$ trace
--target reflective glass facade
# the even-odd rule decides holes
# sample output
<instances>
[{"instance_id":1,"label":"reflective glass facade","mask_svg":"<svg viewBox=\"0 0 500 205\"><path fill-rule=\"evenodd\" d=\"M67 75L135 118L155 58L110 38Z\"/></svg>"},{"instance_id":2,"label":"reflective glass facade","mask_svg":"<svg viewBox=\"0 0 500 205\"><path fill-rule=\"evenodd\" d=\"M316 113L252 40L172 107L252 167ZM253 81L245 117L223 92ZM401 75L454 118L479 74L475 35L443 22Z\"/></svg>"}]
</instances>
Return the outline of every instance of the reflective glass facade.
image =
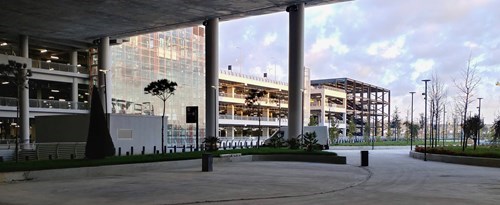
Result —
<instances>
[{"instance_id":1,"label":"reflective glass facade","mask_svg":"<svg viewBox=\"0 0 500 205\"><path fill-rule=\"evenodd\" d=\"M111 70L112 80L112 112L117 113L151 115L162 115L163 107L162 101L156 97L144 93L143 88L152 81L165 78L178 83L176 93L167 100L166 109L166 116L168 116L168 126L166 132L167 144L172 145L178 143L192 143L195 136L195 124L186 124L186 106L198 106L199 117L200 137L204 136L205 120L205 40L203 27L193 27L175 30L153 33L132 37L129 42L112 47L112 66Z\"/></svg>"}]
</instances>

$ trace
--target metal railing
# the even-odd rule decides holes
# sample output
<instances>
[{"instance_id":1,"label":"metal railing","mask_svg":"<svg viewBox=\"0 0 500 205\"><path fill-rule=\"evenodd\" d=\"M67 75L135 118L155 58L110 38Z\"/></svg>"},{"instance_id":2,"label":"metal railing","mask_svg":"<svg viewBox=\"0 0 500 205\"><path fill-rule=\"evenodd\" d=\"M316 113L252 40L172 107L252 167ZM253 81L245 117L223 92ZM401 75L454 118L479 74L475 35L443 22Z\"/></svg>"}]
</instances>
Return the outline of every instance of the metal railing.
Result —
<instances>
[{"instance_id":1,"label":"metal railing","mask_svg":"<svg viewBox=\"0 0 500 205\"><path fill-rule=\"evenodd\" d=\"M36 108L57 109L73 109L73 107L77 105L78 110L88 110L90 106L89 103L79 102L75 103L67 101L48 100L40 99L30 99L29 102L29 107L32 108ZM11 106L16 107L17 105L17 101L19 101L15 98L4 97L0 97L0 106Z\"/></svg>"},{"instance_id":2,"label":"metal railing","mask_svg":"<svg viewBox=\"0 0 500 205\"><path fill-rule=\"evenodd\" d=\"M258 117L252 116L247 116L229 115L219 115L219 119L228 119L239 120L243 120L258 121L259 119ZM274 122L279 121L279 118L271 117L261 117L260 121L269 121ZM287 118L281 118L282 123L283 122L287 122Z\"/></svg>"},{"instance_id":3,"label":"metal railing","mask_svg":"<svg viewBox=\"0 0 500 205\"><path fill-rule=\"evenodd\" d=\"M75 66L71 65L64 64L58 63L48 62L36 60L32 60L32 66L33 68L37 68L49 70L54 70L66 72L74 72L75 68ZM76 66L76 68L76 72L79 73L88 74L89 72L87 68L82 66Z\"/></svg>"},{"instance_id":4,"label":"metal railing","mask_svg":"<svg viewBox=\"0 0 500 205\"><path fill-rule=\"evenodd\" d=\"M248 79L250 79L258 81L272 83L280 85L284 85L287 86L288 84L284 82L273 80L267 78L259 77L251 75L243 74L230 71L222 70L221 70L218 72L225 74L233 76L240 77Z\"/></svg>"}]
</instances>

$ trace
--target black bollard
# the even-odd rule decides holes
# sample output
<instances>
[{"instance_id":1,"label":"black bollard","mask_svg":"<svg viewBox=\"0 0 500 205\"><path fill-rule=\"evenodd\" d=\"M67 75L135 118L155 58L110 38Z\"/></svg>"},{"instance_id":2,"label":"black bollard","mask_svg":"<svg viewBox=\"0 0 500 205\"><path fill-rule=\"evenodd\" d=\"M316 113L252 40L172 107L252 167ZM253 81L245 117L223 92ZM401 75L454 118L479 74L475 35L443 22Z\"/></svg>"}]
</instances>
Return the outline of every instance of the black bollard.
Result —
<instances>
[{"instance_id":1,"label":"black bollard","mask_svg":"<svg viewBox=\"0 0 500 205\"><path fill-rule=\"evenodd\" d=\"M190 152L193 152L193 145L191 143L190 148Z\"/></svg>"},{"instance_id":2,"label":"black bollard","mask_svg":"<svg viewBox=\"0 0 500 205\"><path fill-rule=\"evenodd\" d=\"M29 161L29 156L25 156L25 161Z\"/></svg>"},{"instance_id":3,"label":"black bollard","mask_svg":"<svg viewBox=\"0 0 500 205\"><path fill-rule=\"evenodd\" d=\"M72 161L75 157L74 154L70 154L70 158Z\"/></svg>"},{"instance_id":4,"label":"black bollard","mask_svg":"<svg viewBox=\"0 0 500 205\"><path fill-rule=\"evenodd\" d=\"M142 149L141 154L144 155L145 153L145 146L142 146Z\"/></svg>"},{"instance_id":5,"label":"black bollard","mask_svg":"<svg viewBox=\"0 0 500 205\"><path fill-rule=\"evenodd\" d=\"M173 153L173 150L171 149L170 148L169 153Z\"/></svg>"},{"instance_id":6,"label":"black bollard","mask_svg":"<svg viewBox=\"0 0 500 205\"><path fill-rule=\"evenodd\" d=\"M130 151L130 155L133 155L134 151L133 145L132 147L131 145Z\"/></svg>"},{"instance_id":7,"label":"black bollard","mask_svg":"<svg viewBox=\"0 0 500 205\"><path fill-rule=\"evenodd\" d=\"M3 162L4 161L3 156L0 156L0 162Z\"/></svg>"},{"instance_id":8,"label":"black bollard","mask_svg":"<svg viewBox=\"0 0 500 205\"><path fill-rule=\"evenodd\" d=\"M118 156L121 156L121 147L119 147L118 150Z\"/></svg>"},{"instance_id":9,"label":"black bollard","mask_svg":"<svg viewBox=\"0 0 500 205\"><path fill-rule=\"evenodd\" d=\"M368 151L361 151L361 166L368 166L369 164Z\"/></svg>"},{"instance_id":10,"label":"black bollard","mask_svg":"<svg viewBox=\"0 0 500 205\"><path fill-rule=\"evenodd\" d=\"M52 155L48 155L48 159L51 160L52 160Z\"/></svg>"},{"instance_id":11,"label":"black bollard","mask_svg":"<svg viewBox=\"0 0 500 205\"><path fill-rule=\"evenodd\" d=\"M174 153L176 153L176 150L177 148L175 144L173 148L174 148Z\"/></svg>"},{"instance_id":12,"label":"black bollard","mask_svg":"<svg viewBox=\"0 0 500 205\"><path fill-rule=\"evenodd\" d=\"M213 170L213 158L212 154L207 153L203 153L205 154L202 154L202 172L212 172Z\"/></svg>"},{"instance_id":13,"label":"black bollard","mask_svg":"<svg viewBox=\"0 0 500 205\"><path fill-rule=\"evenodd\" d=\"M182 150L183 154L185 152L186 148L185 144L184 146L183 144Z\"/></svg>"},{"instance_id":14,"label":"black bollard","mask_svg":"<svg viewBox=\"0 0 500 205\"><path fill-rule=\"evenodd\" d=\"M154 154L158 153L156 152L157 150L156 151L156 146L154 146L153 153Z\"/></svg>"},{"instance_id":15,"label":"black bollard","mask_svg":"<svg viewBox=\"0 0 500 205\"><path fill-rule=\"evenodd\" d=\"M161 153L166 153L167 147L168 146L163 146L163 152Z\"/></svg>"},{"instance_id":16,"label":"black bollard","mask_svg":"<svg viewBox=\"0 0 500 205\"><path fill-rule=\"evenodd\" d=\"M157 149L156 154L159 154L159 150L158 151Z\"/></svg>"},{"instance_id":17,"label":"black bollard","mask_svg":"<svg viewBox=\"0 0 500 205\"><path fill-rule=\"evenodd\" d=\"M126 156L129 156L129 152L126 152Z\"/></svg>"}]
</instances>

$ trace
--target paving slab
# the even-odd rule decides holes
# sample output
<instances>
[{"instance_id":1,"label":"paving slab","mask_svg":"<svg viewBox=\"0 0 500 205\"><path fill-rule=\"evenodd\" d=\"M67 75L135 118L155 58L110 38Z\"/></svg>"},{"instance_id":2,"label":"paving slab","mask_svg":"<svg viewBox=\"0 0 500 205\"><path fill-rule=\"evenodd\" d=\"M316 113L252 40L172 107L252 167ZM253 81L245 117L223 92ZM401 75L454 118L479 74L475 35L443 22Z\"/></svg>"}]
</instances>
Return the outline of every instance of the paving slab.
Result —
<instances>
[{"instance_id":1,"label":"paving slab","mask_svg":"<svg viewBox=\"0 0 500 205\"><path fill-rule=\"evenodd\" d=\"M367 180L369 176L369 172L361 168L353 166L312 163L286 162L235 162L231 163L216 163L213 172L201 172L199 167L164 170L155 170L130 174L110 175L98 177L84 177L72 179L48 180L40 180L0 184L0 204L183 204L209 202L242 201L276 198L282 198L304 196L333 192L355 186Z\"/></svg>"}]
</instances>

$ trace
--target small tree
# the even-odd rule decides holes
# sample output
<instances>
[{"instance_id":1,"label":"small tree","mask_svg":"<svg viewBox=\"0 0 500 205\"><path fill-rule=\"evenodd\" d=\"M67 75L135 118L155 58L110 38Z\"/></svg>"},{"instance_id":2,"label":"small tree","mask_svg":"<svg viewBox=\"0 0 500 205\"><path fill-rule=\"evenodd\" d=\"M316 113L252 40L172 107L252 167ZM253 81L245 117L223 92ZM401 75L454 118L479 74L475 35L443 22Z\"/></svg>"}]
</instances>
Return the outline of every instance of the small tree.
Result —
<instances>
[{"instance_id":1,"label":"small tree","mask_svg":"<svg viewBox=\"0 0 500 205\"><path fill-rule=\"evenodd\" d=\"M147 85L144 89L145 94L150 94L157 97L163 101L162 125L161 132L161 145L162 153L164 153L165 152L164 147L164 123L165 111L166 101L170 96L174 95L174 91L176 90L177 83L172 81L170 81L167 79L159 79L161 80L154 81Z\"/></svg>"},{"instance_id":2,"label":"small tree","mask_svg":"<svg viewBox=\"0 0 500 205\"><path fill-rule=\"evenodd\" d=\"M492 128L491 126L492 137L492 141L494 146L498 145L499 139L500 141L500 116L498 116L496 120L494 122Z\"/></svg>"},{"instance_id":3,"label":"small tree","mask_svg":"<svg viewBox=\"0 0 500 205\"><path fill-rule=\"evenodd\" d=\"M347 134L350 140L351 138L352 140L352 136L353 137L356 130L356 125L354 121L354 117L351 117L351 119L349 121L348 133Z\"/></svg>"},{"instance_id":4,"label":"small tree","mask_svg":"<svg viewBox=\"0 0 500 205\"><path fill-rule=\"evenodd\" d=\"M260 144L260 136L262 135L261 128L261 115L262 111L261 110L260 99L264 97L268 93L264 90L256 89L249 89L249 90L245 99L245 103L248 108L252 111L256 111L258 117L259 129L259 133L257 137L257 148L259 148Z\"/></svg>"},{"instance_id":5,"label":"small tree","mask_svg":"<svg viewBox=\"0 0 500 205\"><path fill-rule=\"evenodd\" d=\"M332 143L337 139L338 139L339 134L339 130L337 126L338 126L338 121L336 119L332 119L334 120L331 120L331 124L329 130L330 143Z\"/></svg>"},{"instance_id":6,"label":"small tree","mask_svg":"<svg viewBox=\"0 0 500 205\"><path fill-rule=\"evenodd\" d=\"M371 127L370 129L370 127L369 123L365 123L363 135L365 143L366 142L370 141L369 140Z\"/></svg>"},{"instance_id":7,"label":"small tree","mask_svg":"<svg viewBox=\"0 0 500 205\"><path fill-rule=\"evenodd\" d=\"M310 120L309 121L308 126L317 126L319 124L317 118L314 116L310 116Z\"/></svg>"},{"instance_id":8,"label":"small tree","mask_svg":"<svg viewBox=\"0 0 500 205\"><path fill-rule=\"evenodd\" d=\"M11 83L15 85L17 89L17 123L19 123L19 96L21 89L28 89L27 83L28 77L32 76L31 75L31 70L25 68L28 65L15 62L9 59L8 64L0 64L0 80L2 83L5 82ZM19 136L16 136L15 145L15 150L16 154L15 158L16 162L18 161L19 143ZM26 72L24 70L26 69ZM18 126L20 125L15 125Z\"/></svg>"},{"instance_id":9,"label":"small tree","mask_svg":"<svg viewBox=\"0 0 500 205\"><path fill-rule=\"evenodd\" d=\"M474 143L474 150L476 149L477 143L478 138L477 137L480 129L484 127L484 124L478 115L474 115L476 116L470 117L465 122L464 126L463 124L463 129L465 134L466 140L466 142L468 138L472 138Z\"/></svg>"}]
</instances>

